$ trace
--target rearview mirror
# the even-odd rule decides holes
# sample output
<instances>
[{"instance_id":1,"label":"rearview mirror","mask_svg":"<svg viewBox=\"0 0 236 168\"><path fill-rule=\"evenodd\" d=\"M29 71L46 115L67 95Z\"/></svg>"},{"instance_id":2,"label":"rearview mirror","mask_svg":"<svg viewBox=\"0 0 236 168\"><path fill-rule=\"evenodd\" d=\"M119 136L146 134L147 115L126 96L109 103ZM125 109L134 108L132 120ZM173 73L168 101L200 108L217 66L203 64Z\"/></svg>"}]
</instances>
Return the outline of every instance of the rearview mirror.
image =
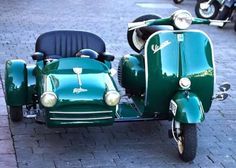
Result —
<instances>
[{"instance_id":1,"label":"rearview mirror","mask_svg":"<svg viewBox=\"0 0 236 168\"><path fill-rule=\"evenodd\" d=\"M221 93L217 95L216 95L215 99L219 101L224 101L229 95L226 93Z\"/></svg>"},{"instance_id":2,"label":"rearview mirror","mask_svg":"<svg viewBox=\"0 0 236 168\"><path fill-rule=\"evenodd\" d=\"M30 56L33 58L31 59L39 61L44 60L45 56L44 53L40 52L36 52Z\"/></svg>"},{"instance_id":3,"label":"rearview mirror","mask_svg":"<svg viewBox=\"0 0 236 168\"><path fill-rule=\"evenodd\" d=\"M228 82L225 82L221 84L219 88L221 92L225 92L229 90L231 86Z\"/></svg>"}]
</instances>

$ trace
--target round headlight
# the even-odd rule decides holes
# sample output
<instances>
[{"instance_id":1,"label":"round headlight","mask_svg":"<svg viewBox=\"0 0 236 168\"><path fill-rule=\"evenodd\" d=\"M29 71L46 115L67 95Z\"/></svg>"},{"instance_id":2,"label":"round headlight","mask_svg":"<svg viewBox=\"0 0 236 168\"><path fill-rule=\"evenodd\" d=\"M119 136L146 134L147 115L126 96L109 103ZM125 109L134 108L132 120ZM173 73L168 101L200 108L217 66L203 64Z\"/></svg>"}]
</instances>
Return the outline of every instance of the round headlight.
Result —
<instances>
[{"instance_id":1,"label":"round headlight","mask_svg":"<svg viewBox=\"0 0 236 168\"><path fill-rule=\"evenodd\" d=\"M120 100L120 94L116 91L108 91L105 95L105 100L106 104L110 106L114 106L118 104Z\"/></svg>"},{"instance_id":2,"label":"round headlight","mask_svg":"<svg viewBox=\"0 0 236 168\"><path fill-rule=\"evenodd\" d=\"M57 97L55 93L53 92L44 92L41 96L40 100L43 106L48 107L52 107L56 104L57 100Z\"/></svg>"},{"instance_id":3,"label":"round headlight","mask_svg":"<svg viewBox=\"0 0 236 168\"><path fill-rule=\"evenodd\" d=\"M187 12L189 11L183 10L180 10L176 11L173 15L173 19L175 27L179 29L187 29L192 23L192 17L191 13Z\"/></svg>"},{"instance_id":4,"label":"round headlight","mask_svg":"<svg viewBox=\"0 0 236 168\"><path fill-rule=\"evenodd\" d=\"M187 78L185 77L186 78L181 78L179 82L179 85L184 89L189 89L191 85L191 81Z\"/></svg>"}]
</instances>

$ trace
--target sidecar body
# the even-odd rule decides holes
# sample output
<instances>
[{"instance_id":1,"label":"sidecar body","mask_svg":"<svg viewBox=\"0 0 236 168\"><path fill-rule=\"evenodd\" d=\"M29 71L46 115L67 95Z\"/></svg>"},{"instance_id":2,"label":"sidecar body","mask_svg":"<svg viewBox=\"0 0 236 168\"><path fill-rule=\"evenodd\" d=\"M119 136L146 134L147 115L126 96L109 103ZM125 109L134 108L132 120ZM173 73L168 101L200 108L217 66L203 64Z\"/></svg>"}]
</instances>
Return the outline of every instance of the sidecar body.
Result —
<instances>
[{"instance_id":1,"label":"sidecar body","mask_svg":"<svg viewBox=\"0 0 236 168\"><path fill-rule=\"evenodd\" d=\"M75 57L75 53L82 49L87 48L91 49L99 53L105 53L105 45L102 39L92 33L75 31L55 31L53 32L45 33L38 38L36 44L36 51L45 54L45 59L38 58L37 56L35 65L28 65L22 60L10 60L6 62L5 77L6 101L10 108L10 112L14 115L22 115L13 113L22 113L22 106L26 106L29 109L38 109L43 112L46 123L49 127L60 126L75 126L98 125L108 125L113 123L117 106L115 105L110 106L105 101L108 93L117 92L117 89L111 76L111 62L104 59L100 59ZM76 69L80 71L78 75Z\"/></svg>"}]
</instances>

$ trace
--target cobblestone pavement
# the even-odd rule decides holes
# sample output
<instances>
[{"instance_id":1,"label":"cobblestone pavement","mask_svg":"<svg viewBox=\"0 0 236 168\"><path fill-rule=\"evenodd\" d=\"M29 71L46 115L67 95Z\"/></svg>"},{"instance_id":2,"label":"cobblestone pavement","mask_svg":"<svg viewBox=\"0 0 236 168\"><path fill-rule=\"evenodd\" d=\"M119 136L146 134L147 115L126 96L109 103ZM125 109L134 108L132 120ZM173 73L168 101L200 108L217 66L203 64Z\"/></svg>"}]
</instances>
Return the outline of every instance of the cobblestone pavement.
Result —
<instances>
[{"instance_id":1,"label":"cobblestone pavement","mask_svg":"<svg viewBox=\"0 0 236 168\"><path fill-rule=\"evenodd\" d=\"M236 64L235 60L236 42L236 34L233 30L233 24L228 24L223 30L214 27L204 26L194 26L194 28L199 28L207 32L212 39L215 45L215 58L217 73L217 84L226 81L230 81L232 85L231 96L226 102L214 102L210 112L206 116L206 120L198 126L198 150L196 159L190 163L184 163L178 158L176 146L173 140L168 139L167 131L170 127L170 123L166 121L130 123L117 123L112 126L104 127L75 128L63 129L62 128L52 129L47 128L43 125L36 124L33 120L25 120L19 123L14 123L10 122L10 127L17 159L17 166L21 168L38 168L93 167L143 167L215 167L236 167L236 117L235 113L236 105L236 92L235 88L236 84ZM176 6L172 3L172 0L151 0L147 2L156 3L149 8L139 0L120 1L114 0L69 0L65 1L61 0L10 0L0 0L0 69L2 78L4 73L4 63L7 59L20 58L32 63L30 55L34 50L34 44L37 37L42 33L53 30L62 29L69 29L90 31L97 34L103 38L107 45L107 50L116 54L116 59L113 64L116 68L119 59L122 55L133 52L129 47L126 40L127 23L131 21L138 16L149 13L155 13L163 16L167 16L177 9L180 8L188 9L193 14L195 0L185 0L183 4ZM0 92L0 167L15 167L15 159L8 125L2 92ZM8 151L4 151L7 145L7 143L10 143Z\"/></svg>"}]
</instances>

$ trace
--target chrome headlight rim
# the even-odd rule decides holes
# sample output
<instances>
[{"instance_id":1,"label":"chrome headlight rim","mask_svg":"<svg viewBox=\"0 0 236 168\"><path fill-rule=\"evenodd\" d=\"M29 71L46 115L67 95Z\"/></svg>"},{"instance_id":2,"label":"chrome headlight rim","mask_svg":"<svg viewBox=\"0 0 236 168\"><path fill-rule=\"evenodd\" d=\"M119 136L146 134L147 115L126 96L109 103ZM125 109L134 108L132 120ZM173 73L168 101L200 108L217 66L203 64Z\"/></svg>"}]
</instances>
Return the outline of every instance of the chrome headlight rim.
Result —
<instances>
[{"instance_id":1,"label":"chrome headlight rim","mask_svg":"<svg viewBox=\"0 0 236 168\"><path fill-rule=\"evenodd\" d=\"M190 89L191 85L191 82L189 78L185 77L184 77L179 80L179 84L182 89Z\"/></svg>"},{"instance_id":2,"label":"chrome headlight rim","mask_svg":"<svg viewBox=\"0 0 236 168\"><path fill-rule=\"evenodd\" d=\"M120 97L120 93L114 90L109 90L111 91L107 91L104 98L105 103L109 106L117 106L115 105L119 104L121 96ZM111 97L112 96L114 97Z\"/></svg>"},{"instance_id":3,"label":"chrome headlight rim","mask_svg":"<svg viewBox=\"0 0 236 168\"><path fill-rule=\"evenodd\" d=\"M186 10L179 10L177 11L173 14L173 18L174 26L179 29L182 30L184 30L190 27L192 23L193 18L191 14L191 13Z\"/></svg>"},{"instance_id":4,"label":"chrome headlight rim","mask_svg":"<svg viewBox=\"0 0 236 168\"><path fill-rule=\"evenodd\" d=\"M48 91L46 92L45 92L40 96L40 100L41 104L45 107L49 107L47 108L52 107L57 103L57 96L54 92ZM50 98L54 98L50 100L48 100L52 102L46 103L45 100L46 96L53 96Z\"/></svg>"}]
</instances>

